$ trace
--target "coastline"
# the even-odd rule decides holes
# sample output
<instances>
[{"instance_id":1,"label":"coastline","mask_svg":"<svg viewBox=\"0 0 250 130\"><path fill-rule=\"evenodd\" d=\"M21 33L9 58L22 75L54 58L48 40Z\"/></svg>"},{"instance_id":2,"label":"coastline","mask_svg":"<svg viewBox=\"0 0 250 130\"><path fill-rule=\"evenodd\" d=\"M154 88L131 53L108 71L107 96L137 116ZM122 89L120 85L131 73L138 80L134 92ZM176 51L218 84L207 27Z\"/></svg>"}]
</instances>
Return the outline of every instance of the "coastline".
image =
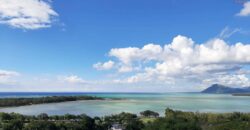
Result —
<instances>
[{"instance_id":1,"label":"coastline","mask_svg":"<svg viewBox=\"0 0 250 130\"><path fill-rule=\"evenodd\" d=\"M232 94L232 96L250 96L250 93L234 93L236 94Z\"/></svg>"},{"instance_id":2,"label":"coastline","mask_svg":"<svg viewBox=\"0 0 250 130\"><path fill-rule=\"evenodd\" d=\"M0 98L0 108L18 107L24 106L37 105L42 104L59 103L69 102L76 101L82 101L97 100L101 100L99 101L106 100L121 100L121 98L106 98L94 96L47 96L45 97L35 97L25 98L21 97L17 98Z\"/></svg>"},{"instance_id":3,"label":"coastline","mask_svg":"<svg viewBox=\"0 0 250 130\"><path fill-rule=\"evenodd\" d=\"M133 113L123 112L116 114L109 115L105 116L91 117L85 114L75 114L53 115L49 115L45 113L42 113L38 115L26 115L15 113L6 113L0 112L0 128L7 128L16 129L16 125L20 129L25 129L32 130L36 129L41 130L45 129L52 130L58 130L62 128L71 129L102 130L107 130L119 127L119 130L144 130L167 129L171 129L206 130L224 129L233 130L235 129L240 130L245 130L250 127L249 120L250 122L250 113L242 113L238 112L226 113L203 113L174 110L166 107L164 116L161 116L156 112L149 110L141 111L139 116Z\"/></svg>"},{"instance_id":4,"label":"coastline","mask_svg":"<svg viewBox=\"0 0 250 130\"><path fill-rule=\"evenodd\" d=\"M170 107L176 110L198 112L221 113L225 113L237 111L242 112L250 112L249 108L250 106L250 97L241 97L233 96L230 94L213 94L191 93L176 93L154 94L110 94L103 93L105 94L96 94L90 96L95 96L105 98L105 100L98 101L94 100L85 101L87 100L77 101L71 101L56 103L48 103L30 105L15 107L2 107L0 110L2 112L16 112L22 114L33 115L37 115L41 113L46 113L50 115L61 115L69 113L70 114L76 114L85 113L92 117L97 116L101 116L120 113L122 111L134 113L138 113L144 110L152 110L157 112L161 115L165 115L163 110L167 107ZM237 102L237 106L233 105ZM38 95L31 95L36 97ZM225 109L225 104L227 106Z\"/></svg>"}]
</instances>

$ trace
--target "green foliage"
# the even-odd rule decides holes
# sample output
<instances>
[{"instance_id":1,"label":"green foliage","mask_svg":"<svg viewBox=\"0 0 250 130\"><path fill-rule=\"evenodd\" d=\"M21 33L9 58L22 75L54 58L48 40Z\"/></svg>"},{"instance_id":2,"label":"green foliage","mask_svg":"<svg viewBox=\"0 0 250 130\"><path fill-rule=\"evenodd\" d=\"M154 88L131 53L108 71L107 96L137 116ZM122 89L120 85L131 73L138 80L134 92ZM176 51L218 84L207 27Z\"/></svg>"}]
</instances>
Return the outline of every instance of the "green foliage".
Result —
<instances>
[{"instance_id":1,"label":"green foliage","mask_svg":"<svg viewBox=\"0 0 250 130\"><path fill-rule=\"evenodd\" d=\"M154 121L155 122L148 123L144 129L145 130L201 130L200 126L195 122L193 122L177 118L170 118L172 119L166 118L159 118Z\"/></svg>"},{"instance_id":2,"label":"green foliage","mask_svg":"<svg viewBox=\"0 0 250 130\"><path fill-rule=\"evenodd\" d=\"M12 120L7 123L3 123L2 126L3 130L22 130L23 128L23 122L19 120Z\"/></svg>"},{"instance_id":3,"label":"green foliage","mask_svg":"<svg viewBox=\"0 0 250 130\"><path fill-rule=\"evenodd\" d=\"M141 120L136 116L138 115L123 112L122 113L115 115L109 116L105 116L102 120L102 125L104 129L108 129L112 127L112 124L119 124L126 130L139 130L143 128L144 126L144 125Z\"/></svg>"},{"instance_id":4,"label":"green foliage","mask_svg":"<svg viewBox=\"0 0 250 130\"><path fill-rule=\"evenodd\" d=\"M149 110L145 110L147 111L140 112L140 115L146 117L159 117L159 113Z\"/></svg>"},{"instance_id":5,"label":"green foliage","mask_svg":"<svg viewBox=\"0 0 250 130\"><path fill-rule=\"evenodd\" d=\"M249 130L250 126L250 114L246 113L240 113L238 112L221 114L211 113L197 113L189 112L175 111L171 109L167 108L165 112L165 117L157 118L157 119L150 122L146 123L144 130L202 130L200 129L207 130Z\"/></svg>"},{"instance_id":6,"label":"green foliage","mask_svg":"<svg viewBox=\"0 0 250 130\"><path fill-rule=\"evenodd\" d=\"M12 118L10 114L6 113L0 113L0 121L2 121L11 120Z\"/></svg>"},{"instance_id":7,"label":"green foliage","mask_svg":"<svg viewBox=\"0 0 250 130\"><path fill-rule=\"evenodd\" d=\"M49 117L46 113L42 113L40 114L36 117L40 120L48 120L49 118Z\"/></svg>"},{"instance_id":8,"label":"green foliage","mask_svg":"<svg viewBox=\"0 0 250 130\"><path fill-rule=\"evenodd\" d=\"M174 111L174 110L167 108L165 112L165 117L147 118L149 117L139 117L134 114L124 112L119 114L109 116L101 117L97 117L91 118L85 114L77 115L68 114L62 115L56 115L50 116L44 113L42 113L36 116L27 116L19 114L13 113L0 113L0 130L109 130L114 124L118 124L125 130L202 130L249 130L250 126L250 113L239 113L239 112L219 114L213 113L206 113ZM142 121L146 118L150 119L152 120ZM147 113L151 111L144 112Z\"/></svg>"},{"instance_id":9,"label":"green foliage","mask_svg":"<svg viewBox=\"0 0 250 130\"><path fill-rule=\"evenodd\" d=\"M90 96L53 96L49 97L50 96L46 97L32 98L0 98L0 107L19 106L27 105L38 104L49 103L53 103L69 101L86 100L103 100L103 98Z\"/></svg>"},{"instance_id":10,"label":"green foliage","mask_svg":"<svg viewBox=\"0 0 250 130\"><path fill-rule=\"evenodd\" d=\"M57 128L55 124L55 123L47 121L33 121L31 122L23 129L28 130L57 130Z\"/></svg>"},{"instance_id":11,"label":"green foliage","mask_svg":"<svg viewBox=\"0 0 250 130\"><path fill-rule=\"evenodd\" d=\"M229 121L231 122L226 122L215 125L209 129L218 130L249 130L250 128L250 122L240 121Z\"/></svg>"}]
</instances>

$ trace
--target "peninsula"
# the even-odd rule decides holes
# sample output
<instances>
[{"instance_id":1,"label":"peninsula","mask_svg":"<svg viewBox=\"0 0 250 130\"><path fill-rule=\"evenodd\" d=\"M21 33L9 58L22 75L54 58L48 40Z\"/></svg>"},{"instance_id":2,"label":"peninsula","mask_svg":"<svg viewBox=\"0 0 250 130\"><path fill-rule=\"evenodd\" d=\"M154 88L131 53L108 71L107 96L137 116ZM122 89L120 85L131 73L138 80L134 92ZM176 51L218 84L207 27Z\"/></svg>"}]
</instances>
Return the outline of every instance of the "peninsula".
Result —
<instances>
[{"instance_id":1,"label":"peninsula","mask_svg":"<svg viewBox=\"0 0 250 130\"><path fill-rule=\"evenodd\" d=\"M0 107L6 107L19 106L30 105L37 104L54 103L65 102L70 101L87 100L104 100L105 98L98 97L92 96L48 96L46 97L40 97L24 98L0 98Z\"/></svg>"},{"instance_id":2,"label":"peninsula","mask_svg":"<svg viewBox=\"0 0 250 130\"><path fill-rule=\"evenodd\" d=\"M206 89L201 92L202 93L218 94L238 94L233 96L246 95L250 93L250 87L231 87L219 84L214 84L212 85Z\"/></svg>"}]
</instances>

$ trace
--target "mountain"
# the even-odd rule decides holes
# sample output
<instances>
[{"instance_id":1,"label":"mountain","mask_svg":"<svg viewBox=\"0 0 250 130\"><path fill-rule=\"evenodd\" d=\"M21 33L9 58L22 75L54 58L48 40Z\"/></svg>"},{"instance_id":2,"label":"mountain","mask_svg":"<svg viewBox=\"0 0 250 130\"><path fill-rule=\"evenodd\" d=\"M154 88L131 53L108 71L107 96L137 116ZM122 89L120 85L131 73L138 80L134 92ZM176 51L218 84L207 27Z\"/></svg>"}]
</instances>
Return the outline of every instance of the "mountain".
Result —
<instances>
[{"instance_id":1,"label":"mountain","mask_svg":"<svg viewBox=\"0 0 250 130\"><path fill-rule=\"evenodd\" d=\"M250 87L245 87L242 89L249 91L250 91Z\"/></svg>"},{"instance_id":2,"label":"mountain","mask_svg":"<svg viewBox=\"0 0 250 130\"><path fill-rule=\"evenodd\" d=\"M250 87L238 88L233 88L226 86L218 84L214 84L212 85L206 89L201 92L204 93L212 93L219 94L230 93L228 94L237 93L250 93Z\"/></svg>"}]
</instances>

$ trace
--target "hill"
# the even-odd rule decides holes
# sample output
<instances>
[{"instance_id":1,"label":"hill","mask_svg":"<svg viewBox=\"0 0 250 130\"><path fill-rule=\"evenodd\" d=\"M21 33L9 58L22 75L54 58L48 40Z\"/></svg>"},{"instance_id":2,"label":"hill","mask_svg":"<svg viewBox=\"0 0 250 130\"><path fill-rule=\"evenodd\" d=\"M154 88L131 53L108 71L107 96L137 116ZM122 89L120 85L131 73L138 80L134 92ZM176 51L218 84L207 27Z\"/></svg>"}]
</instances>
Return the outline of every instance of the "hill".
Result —
<instances>
[{"instance_id":1,"label":"hill","mask_svg":"<svg viewBox=\"0 0 250 130\"><path fill-rule=\"evenodd\" d=\"M238 88L234 88L226 86L219 84L214 84L212 85L206 89L201 92L204 93L210 93L221 94L225 93L229 94L236 93L250 93L250 87Z\"/></svg>"}]
</instances>

